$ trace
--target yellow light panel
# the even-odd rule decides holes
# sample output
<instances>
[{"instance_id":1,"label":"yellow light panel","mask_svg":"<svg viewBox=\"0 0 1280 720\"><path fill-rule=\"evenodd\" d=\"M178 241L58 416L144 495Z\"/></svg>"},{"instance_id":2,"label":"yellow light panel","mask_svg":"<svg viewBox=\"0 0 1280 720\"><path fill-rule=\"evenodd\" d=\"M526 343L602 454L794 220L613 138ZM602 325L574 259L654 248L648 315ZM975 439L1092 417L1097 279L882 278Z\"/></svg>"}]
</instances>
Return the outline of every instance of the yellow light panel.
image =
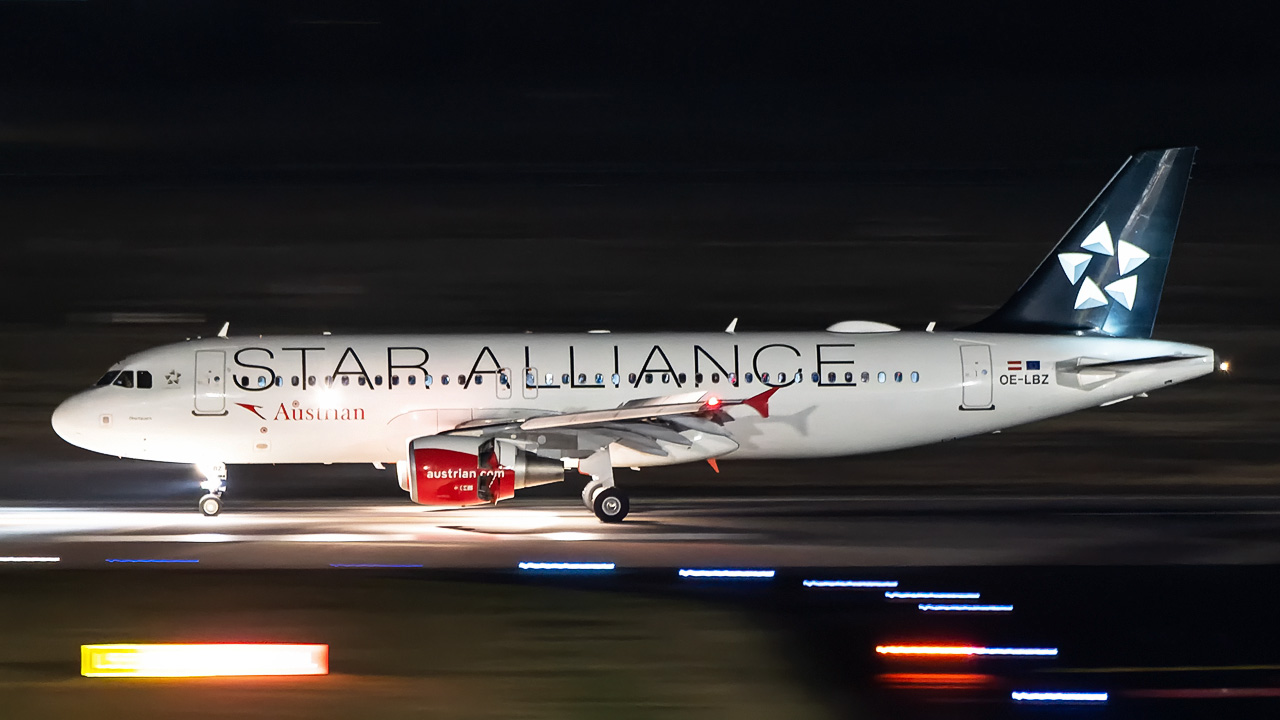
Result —
<instances>
[{"instance_id":1,"label":"yellow light panel","mask_svg":"<svg viewBox=\"0 0 1280 720\"><path fill-rule=\"evenodd\" d=\"M86 677L200 677L233 676L328 675L328 645L318 644L111 644L110 645L81 645L82 675Z\"/></svg>"}]
</instances>

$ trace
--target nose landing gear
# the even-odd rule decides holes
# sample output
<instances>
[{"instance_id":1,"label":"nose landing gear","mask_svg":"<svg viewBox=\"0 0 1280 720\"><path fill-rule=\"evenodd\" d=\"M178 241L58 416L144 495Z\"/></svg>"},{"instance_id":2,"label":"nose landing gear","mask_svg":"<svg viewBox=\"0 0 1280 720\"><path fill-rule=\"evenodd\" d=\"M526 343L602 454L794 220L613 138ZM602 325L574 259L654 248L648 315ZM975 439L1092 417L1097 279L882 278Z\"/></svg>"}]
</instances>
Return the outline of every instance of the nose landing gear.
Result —
<instances>
[{"instance_id":1,"label":"nose landing gear","mask_svg":"<svg viewBox=\"0 0 1280 720\"><path fill-rule=\"evenodd\" d=\"M223 505L222 496L226 489L227 470L225 464L220 462L206 465L198 465L197 468L206 478L198 485L208 493L201 497L198 503L198 509L203 515L210 517L218 515L221 511Z\"/></svg>"}]
</instances>

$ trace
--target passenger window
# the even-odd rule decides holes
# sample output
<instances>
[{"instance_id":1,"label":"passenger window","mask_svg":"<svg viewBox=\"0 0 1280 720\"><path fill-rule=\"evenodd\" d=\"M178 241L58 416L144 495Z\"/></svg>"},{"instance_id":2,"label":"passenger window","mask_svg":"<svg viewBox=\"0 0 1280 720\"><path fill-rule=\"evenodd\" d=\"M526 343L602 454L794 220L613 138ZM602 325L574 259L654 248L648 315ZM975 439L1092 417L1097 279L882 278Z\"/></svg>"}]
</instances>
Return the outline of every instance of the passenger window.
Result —
<instances>
[{"instance_id":1,"label":"passenger window","mask_svg":"<svg viewBox=\"0 0 1280 720\"><path fill-rule=\"evenodd\" d=\"M326 387L331 388L333 384L333 380L332 376L325 376L324 381Z\"/></svg>"},{"instance_id":2,"label":"passenger window","mask_svg":"<svg viewBox=\"0 0 1280 720\"><path fill-rule=\"evenodd\" d=\"M753 381L753 374L749 372L745 374L745 379L748 384L751 384Z\"/></svg>"},{"instance_id":3,"label":"passenger window","mask_svg":"<svg viewBox=\"0 0 1280 720\"><path fill-rule=\"evenodd\" d=\"M614 373L611 377L612 384L617 388L620 384L620 376L618 373Z\"/></svg>"},{"instance_id":4,"label":"passenger window","mask_svg":"<svg viewBox=\"0 0 1280 720\"><path fill-rule=\"evenodd\" d=\"M880 371L877 376L878 383L882 383L886 382L887 377L885 371Z\"/></svg>"},{"instance_id":5,"label":"passenger window","mask_svg":"<svg viewBox=\"0 0 1280 720\"><path fill-rule=\"evenodd\" d=\"M429 373L424 376L423 383L424 388L429 388L432 384L433 378Z\"/></svg>"},{"instance_id":6,"label":"passenger window","mask_svg":"<svg viewBox=\"0 0 1280 720\"><path fill-rule=\"evenodd\" d=\"M398 386L400 383L400 377L397 375L392 375L390 378L390 382L391 386Z\"/></svg>"},{"instance_id":7,"label":"passenger window","mask_svg":"<svg viewBox=\"0 0 1280 720\"><path fill-rule=\"evenodd\" d=\"M864 383L868 383L870 380L870 376L868 372L863 372L861 375L861 381Z\"/></svg>"},{"instance_id":8,"label":"passenger window","mask_svg":"<svg viewBox=\"0 0 1280 720\"><path fill-rule=\"evenodd\" d=\"M910 376L912 383L919 383L920 374L916 371L912 371Z\"/></svg>"},{"instance_id":9,"label":"passenger window","mask_svg":"<svg viewBox=\"0 0 1280 720\"><path fill-rule=\"evenodd\" d=\"M315 386L316 384L316 377L314 376L308 376L307 381L308 386Z\"/></svg>"},{"instance_id":10,"label":"passenger window","mask_svg":"<svg viewBox=\"0 0 1280 720\"><path fill-rule=\"evenodd\" d=\"M566 385L570 384L570 379L571 379L569 374L565 373L566 374L562 374L562 384Z\"/></svg>"},{"instance_id":11,"label":"passenger window","mask_svg":"<svg viewBox=\"0 0 1280 720\"><path fill-rule=\"evenodd\" d=\"M661 376L661 380L663 384L667 384L668 383L670 379L670 375L664 372Z\"/></svg>"},{"instance_id":12,"label":"passenger window","mask_svg":"<svg viewBox=\"0 0 1280 720\"><path fill-rule=\"evenodd\" d=\"M465 376L463 375L458 375L457 378L457 383L465 386L466 384Z\"/></svg>"},{"instance_id":13,"label":"passenger window","mask_svg":"<svg viewBox=\"0 0 1280 720\"><path fill-rule=\"evenodd\" d=\"M646 384L652 384L653 380L653 374L648 372L645 376L645 380Z\"/></svg>"},{"instance_id":14,"label":"passenger window","mask_svg":"<svg viewBox=\"0 0 1280 720\"><path fill-rule=\"evenodd\" d=\"M277 374L275 382L276 387L283 387L284 381L284 377Z\"/></svg>"},{"instance_id":15,"label":"passenger window","mask_svg":"<svg viewBox=\"0 0 1280 720\"><path fill-rule=\"evenodd\" d=\"M811 372L811 381L817 384L820 380L820 376L818 372ZM834 382L834 373L830 373L831 378L830 379Z\"/></svg>"},{"instance_id":16,"label":"passenger window","mask_svg":"<svg viewBox=\"0 0 1280 720\"><path fill-rule=\"evenodd\" d=\"M634 373L630 373L628 377L629 377L629 383L633 385L636 384L637 380L637 375Z\"/></svg>"},{"instance_id":17,"label":"passenger window","mask_svg":"<svg viewBox=\"0 0 1280 720\"><path fill-rule=\"evenodd\" d=\"M765 383L769 383L769 372L765 372L760 374L761 382Z\"/></svg>"},{"instance_id":18,"label":"passenger window","mask_svg":"<svg viewBox=\"0 0 1280 720\"><path fill-rule=\"evenodd\" d=\"M554 373L547 373L545 377L545 385L552 385L554 382Z\"/></svg>"},{"instance_id":19,"label":"passenger window","mask_svg":"<svg viewBox=\"0 0 1280 720\"><path fill-rule=\"evenodd\" d=\"M349 376L343 375L341 379L341 384L344 386L348 386L350 382L350 380Z\"/></svg>"},{"instance_id":20,"label":"passenger window","mask_svg":"<svg viewBox=\"0 0 1280 720\"><path fill-rule=\"evenodd\" d=\"M536 384L536 378L532 372L526 371L525 384L527 388L533 388Z\"/></svg>"},{"instance_id":21,"label":"passenger window","mask_svg":"<svg viewBox=\"0 0 1280 720\"><path fill-rule=\"evenodd\" d=\"M844 378L846 383L853 383L853 372L846 372Z\"/></svg>"},{"instance_id":22,"label":"passenger window","mask_svg":"<svg viewBox=\"0 0 1280 720\"><path fill-rule=\"evenodd\" d=\"M836 372L828 372L828 382L833 383L836 381ZM850 378L847 376L850 374L846 373L846 383ZM815 380L816 382L816 377Z\"/></svg>"},{"instance_id":23,"label":"passenger window","mask_svg":"<svg viewBox=\"0 0 1280 720\"><path fill-rule=\"evenodd\" d=\"M134 376L133 371L122 371L112 384L116 386L127 388L134 388Z\"/></svg>"},{"instance_id":24,"label":"passenger window","mask_svg":"<svg viewBox=\"0 0 1280 720\"><path fill-rule=\"evenodd\" d=\"M598 384L603 384L603 375L601 374L596 374L595 379L595 383Z\"/></svg>"},{"instance_id":25,"label":"passenger window","mask_svg":"<svg viewBox=\"0 0 1280 720\"><path fill-rule=\"evenodd\" d=\"M446 373L446 375L442 375L441 379L442 385L448 385L449 383L449 377Z\"/></svg>"},{"instance_id":26,"label":"passenger window","mask_svg":"<svg viewBox=\"0 0 1280 720\"><path fill-rule=\"evenodd\" d=\"M803 380L803 374L802 370L797 370L794 377L794 383L801 383Z\"/></svg>"},{"instance_id":27,"label":"passenger window","mask_svg":"<svg viewBox=\"0 0 1280 720\"><path fill-rule=\"evenodd\" d=\"M686 379L687 377L685 373L681 373L677 375L677 379L678 383L683 384L687 381Z\"/></svg>"},{"instance_id":28,"label":"passenger window","mask_svg":"<svg viewBox=\"0 0 1280 720\"><path fill-rule=\"evenodd\" d=\"M249 381L249 376L241 376L240 383L241 387L247 388L250 386Z\"/></svg>"},{"instance_id":29,"label":"passenger window","mask_svg":"<svg viewBox=\"0 0 1280 720\"><path fill-rule=\"evenodd\" d=\"M703 381L703 374L701 373L696 373L695 376L695 383L700 385Z\"/></svg>"},{"instance_id":30,"label":"passenger window","mask_svg":"<svg viewBox=\"0 0 1280 720\"><path fill-rule=\"evenodd\" d=\"M577 381L579 385L586 385L586 373L579 373L578 377L578 381Z\"/></svg>"},{"instance_id":31,"label":"passenger window","mask_svg":"<svg viewBox=\"0 0 1280 720\"><path fill-rule=\"evenodd\" d=\"M96 386L104 386L111 385L119 374L119 371L110 371L105 373L96 384Z\"/></svg>"},{"instance_id":32,"label":"passenger window","mask_svg":"<svg viewBox=\"0 0 1280 720\"><path fill-rule=\"evenodd\" d=\"M407 384L411 386L416 385L416 375L411 375L407 377Z\"/></svg>"},{"instance_id":33,"label":"passenger window","mask_svg":"<svg viewBox=\"0 0 1280 720\"><path fill-rule=\"evenodd\" d=\"M502 372L498 374L499 383L504 387L510 387L510 381L507 373Z\"/></svg>"},{"instance_id":34,"label":"passenger window","mask_svg":"<svg viewBox=\"0 0 1280 720\"><path fill-rule=\"evenodd\" d=\"M895 382L899 382L898 383L902 382L903 378L903 374L900 372L895 372L894 377Z\"/></svg>"},{"instance_id":35,"label":"passenger window","mask_svg":"<svg viewBox=\"0 0 1280 720\"><path fill-rule=\"evenodd\" d=\"M376 375L374 379L374 381L375 385L380 386L382 385L383 381L383 377L380 375Z\"/></svg>"},{"instance_id":36,"label":"passenger window","mask_svg":"<svg viewBox=\"0 0 1280 720\"><path fill-rule=\"evenodd\" d=\"M711 376L711 380L714 385L720 382L720 376L718 372L713 372Z\"/></svg>"},{"instance_id":37,"label":"passenger window","mask_svg":"<svg viewBox=\"0 0 1280 720\"><path fill-rule=\"evenodd\" d=\"M152 374L148 371L137 371L137 387L140 389L149 389L153 387L153 381Z\"/></svg>"},{"instance_id":38,"label":"passenger window","mask_svg":"<svg viewBox=\"0 0 1280 720\"><path fill-rule=\"evenodd\" d=\"M737 380L736 373L729 373L727 377L727 381L732 384L736 386L737 384Z\"/></svg>"},{"instance_id":39,"label":"passenger window","mask_svg":"<svg viewBox=\"0 0 1280 720\"><path fill-rule=\"evenodd\" d=\"M300 382L300 378L297 376L292 376L291 381L291 385L295 387L299 386Z\"/></svg>"},{"instance_id":40,"label":"passenger window","mask_svg":"<svg viewBox=\"0 0 1280 720\"><path fill-rule=\"evenodd\" d=\"M267 385L267 380L265 376L258 376L257 381L257 386L260 388L265 388Z\"/></svg>"},{"instance_id":41,"label":"passenger window","mask_svg":"<svg viewBox=\"0 0 1280 720\"><path fill-rule=\"evenodd\" d=\"M474 381L476 385L481 385L483 380L483 376L478 374L474 376Z\"/></svg>"}]
</instances>

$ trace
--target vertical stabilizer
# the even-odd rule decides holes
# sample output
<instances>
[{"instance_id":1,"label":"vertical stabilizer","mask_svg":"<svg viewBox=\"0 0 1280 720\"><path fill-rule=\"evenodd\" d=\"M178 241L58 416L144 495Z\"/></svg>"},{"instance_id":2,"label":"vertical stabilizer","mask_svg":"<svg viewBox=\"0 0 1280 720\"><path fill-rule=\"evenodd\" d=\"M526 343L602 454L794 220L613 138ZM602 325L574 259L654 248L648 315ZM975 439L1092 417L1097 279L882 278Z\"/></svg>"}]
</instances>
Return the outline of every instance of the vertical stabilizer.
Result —
<instances>
[{"instance_id":1,"label":"vertical stabilizer","mask_svg":"<svg viewBox=\"0 0 1280 720\"><path fill-rule=\"evenodd\" d=\"M1131 156L1032 275L1006 303L992 315L967 330L1053 334L1087 334L1145 338L1151 336L1195 151L1194 146L1142 152Z\"/></svg>"}]
</instances>

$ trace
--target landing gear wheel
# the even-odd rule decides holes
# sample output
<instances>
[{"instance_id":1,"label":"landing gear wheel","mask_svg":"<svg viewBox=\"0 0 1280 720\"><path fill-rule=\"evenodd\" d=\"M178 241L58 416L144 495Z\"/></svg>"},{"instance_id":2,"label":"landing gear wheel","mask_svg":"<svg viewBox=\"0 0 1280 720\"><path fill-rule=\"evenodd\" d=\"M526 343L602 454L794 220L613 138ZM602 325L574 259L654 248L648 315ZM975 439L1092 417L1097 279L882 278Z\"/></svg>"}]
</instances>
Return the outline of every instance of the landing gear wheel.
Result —
<instances>
[{"instance_id":1,"label":"landing gear wheel","mask_svg":"<svg viewBox=\"0 0 1280 720\"><path fill-rule=\"evenodd\" d=\"M207 494L200 499L198 506L201 513L206 516L210 517L218 515L222 508L222 501L220 495L211 494Z\"/></svg>"},{"instance_id":2,"label":"landing gear wheel","mask_svg":"<svg viewBox=\"0 0 1280 720\"><path fill-rule=\"evenodd\" d=\"M592 509L594 513L601 522L608 523L619 523L629 514L629 501L627 495L622 492L615 487L610 487L598 491L593 498Z\"/></svg>"}]
</instances>

